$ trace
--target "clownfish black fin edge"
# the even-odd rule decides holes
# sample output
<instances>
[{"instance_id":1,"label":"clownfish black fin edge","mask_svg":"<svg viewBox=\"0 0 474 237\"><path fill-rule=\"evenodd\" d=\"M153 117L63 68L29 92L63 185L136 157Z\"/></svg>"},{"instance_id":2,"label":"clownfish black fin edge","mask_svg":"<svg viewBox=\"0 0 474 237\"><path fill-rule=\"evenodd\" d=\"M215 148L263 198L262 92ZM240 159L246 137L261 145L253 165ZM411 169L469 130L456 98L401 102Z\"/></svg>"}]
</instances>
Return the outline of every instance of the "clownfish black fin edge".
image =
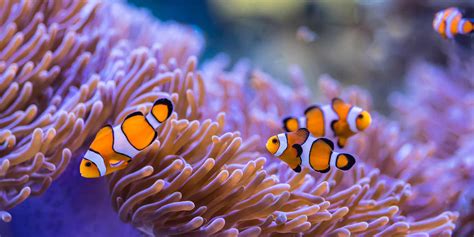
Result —
<instances>
[{"instance_id":1,"label":"clownfish black fin edge","mask_svg":"<svg viewBox=\"0 0 474 237\"><path fill-rule=\"evenodd\" d=\"M334 151L334 143L329 139L324 137L320 137L322 138L318 138L320 139L330 146L332 151L333 149Z\"/></svg>"},{"instance_id":2,"label":"clownfish black fin edge","mask_svg":"<svg viewBox=\"0 0 474 237\"><path fill-rule=\"evenodd\" d=\"M296 122L299 128L299 126L300 126L298 122L298 119L297 118L292 116L289 116L283 119L283 130L285 130L287 132L295 132L291 130L288 127L288 122L291 120L296 120Z\"/></svg>"},{"instance_id":3,"label":"clownfish black fin edge","mask_svg":"<svg viewBox=\"0 0 474 237\"><path fill-rule=\"evenodd\" d=\"M295 132L299 135L297 136L302 136L304 139L305 140L300 144L305 143L303 142L306 141L310 134L309 130L306 128L300 128Z\"/></svg>"},{"instance_id":4,"label":"clownfish black fin edge","mask_svg":"<svg viewBox=\"0 0 474 237\"><path fill-rule=\"evenodd\" d=\"M297 157L301 157L301 155L303 151L301 145L297 144L293 144L292 146L296 151L297 153Z\"/></svg>"},{"instance_id":5,"label":"clownfish black fin edge","mask_svg":"<svg viewBox=\"0 0 474 237\"><path fill-rule=\"evenodd\" d=\"M311 105L313 106L309 106L304 112L305 115L311 111L312 110L317 108L321 108L320 107L319 105Z\"/></svg>"},{"instance_id":6,"label":"clownfish black fin edge","mask_svg":"<svg viewBox=\"0 0 474 237\"><path fill-rule=\"evenodd\" d=\"M347 139L339 138L338 138L337 142L338 148L344 148L347 142Z\"/></svg>"},{"instance_id":7,"label":"clownfish black fin edge","mask_svg":"<svg viewBox=\"0 0 474 237\"><path fill-rule=\"evenodd\" d=\"M330 167L327 168L323 170L314 170L317 172L322 173L326 173L330 171Z\"/></svg>"},{"instance_id":8,"label":"clownfish black fin edge","mask_svg":"<svg viewBox=\"0 0 474 237\"><path fill-rule=\"evenodd\" d=\"M171 115L173 111L173 104L170 99L165 98L161 98L157 100L156 100L153 105L151 110L153 111L153 108L158 105L165 105L167 108L167 113L166 118L162 121L159 120L153 112L151 112L155 118L155 119L161 123L162 123L168 119Z\"/></svg>"},{"instance_id":9,"label":"clownfish black fin edge","mask_svg":"<svg viewBox=\"0 0 474 237\"><path fill-rule=\"evenodd\" d=\"M296 119L296 117L289 116L283 119L283 129L287 132L293 132L288 128L287 124L289 120Z\"/></svg>"},{"instance_id":10,"label":"clownfish black fin edge","mask_svg":"<svg viewBox=\"0 0 474 237\"><path fill-rule=\"evenodd\" d=\"M337 168L345 171L345 170L349 170L356 162L355 158L351 154L345 153L341 153L337 155L336 160L336 165L339 158L344 157L347 159L347 163L346 165L341 167L337 167Z\"/></svg>"},{"instance_id":11,"label":"clownfish black fin edge","mask_svg":"<svg viewBox=\"0 0 474 237\"><path fill-rule=\"evenodd\" d=\"M302 170L301 166L299 165L298 165L293 169L296 173L300 173Z\"/></svg>"},{"instance_id":12,"label":"clownfish black fin edge","mask_svg":"<svg viewBox=\"0 0 474 237\"><path fill-rule=\"evenodd\" d=\"M124 118L124 122L125 121L131 117L137 116L141 116L139 115L143 116L143 113L140 111L136 111L134 112L129 114Z\"/></svg>"}]
</instances>

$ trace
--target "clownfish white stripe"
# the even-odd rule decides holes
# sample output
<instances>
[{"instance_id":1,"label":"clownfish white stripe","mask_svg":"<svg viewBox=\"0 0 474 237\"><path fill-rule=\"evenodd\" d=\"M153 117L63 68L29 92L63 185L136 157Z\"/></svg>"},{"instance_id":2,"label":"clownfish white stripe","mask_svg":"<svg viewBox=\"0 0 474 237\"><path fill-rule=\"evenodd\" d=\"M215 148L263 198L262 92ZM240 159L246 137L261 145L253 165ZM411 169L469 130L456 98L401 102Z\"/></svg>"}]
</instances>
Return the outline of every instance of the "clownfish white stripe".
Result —
<instances>
[{"instance_id":1,"label":"clownfish white stripe","mask_svg":"<svg viewBox=\"0 0 474 237\"><path fill-rule=\"evenodd\" d=\"M309 158L309 154L311 150L312 142L306 142L301 145L302 147L302 153L301 157L302 161L302 165L305 167L310 167ZM308 140L313 138L309 137Z\"/></svg>"},{"instance_id":2,"label":"clownfish white stripe","mask_svg":"<svg viewBox=\"0 0 474 237\"><path fill-rule=\"evenodd\" d=\"M84 158L90 161L96 165L98 169L101 176L104 176L106 173L106 167L104 161L104 160L101 155L93 151L89 150L88 150L84 156Z\"/></svg>"},{"instance_id":3,"label":"clownfish white stripe","mask_svg":"<svg viewBox=\"0 0 474 237\"><path fill-rule=\"evenodd\" d=\"M302 116L304 117L299 117L298 120L299 127L306 127L307 120L306 117Z\"/></svg>"},{"instance_id":4,"label":"clownfish white stripe","mask_svg":"<svg viewBox=\"0 0 474 237\"><path fill-rule=\"evenodd\" d=\"M453 20L460 12L456 10L453 10L449 15L446 21L446 34L448 38L452 38L453 36L453 32L451 30L451 25Z\"/></svg>"},{"instance_id":5,"label":"clownfish white stripe","mask_svg":"<svg viewBox=\"0 0 474 237\"><path fill-rule=\"evenodd\" d=\"M457 32L463 32L463 28L466 23L466 20L463 19L462 18L457 26Z\"/></svg>"},{"instance_id":6,"label":"clownfish white stripe","mask_svg":"<svg viewBox=\"0 0 474 237\"><path fill-rule=\"evenodd\" d=\"M288 141L286 135L287 134L279 134L278 137L280 145L276 153L275 152L275 156L279 156L286 150L288 145Z\"/></svg>"},{"instance_id":7,"label":"clownfish white stripe","mask_svg":"<svg viewBox=\"0 0 474 237\"><path fill-rule=\"evenodd\" d=\"M322 111L324 116L324 124L325 128L324 135L326 137L330 137L334 138L335 137L334 130L333 132L331 128L331 124L334 120L338 120L340 118L332 108L331 105L325 105L322 107Z\"/></svg>"},{"instance_id":8,"label":"clownfish white stripe","mask_svg":"<svg viewBox=\"0 0 474 237\"><path fill-rule=\"evenodd\" d=\"M331 153L330 162L330 167L334 167L337 168L336 165L337 160L339 153L335 152L333 152Z\"/></svg>"},{"instance_id":9,"label":"clownfish white stripe","mask_svg":"<svg viewBox=\"0 0 474 237\"><path fill-rule=\"evenodd\" d=\"M434 28L437 29L439 28L442 21L443 15L443 14L438 13L435 18L434 24Z\"/></svg>"},{"instance_id":10,"label":"clownfish white stripe","mask_svg":"<svg viewBox=\"0 0 474 237\"><path fill-rule=\"evenodd\" d=\"M120 153L132 158L138 154L139 152L140 151L133 147L127 139L120 126L115 126L113 129L113 139L114 137L113 149L118 153Z\"/></svg>"},{"instance_id":11,"label":"clownfish white stripe","mask_svg":"<svg viewBox=\"0 0 474 237\"><path fill-rule=\"evenodd\" d=\"M156 130L161 124L153 115L152 113L148 113L145 117L145 118L149 124L153 127L154 130Z\"/></svg>"},{"instance_id":12,"label":"clownfish white stripe","mask_svg":"<svg viewBox=\"0 0 474 237\"><path fill-rule=\"evenodd\" d=\"M348 119L347 119L349 126L350 130L355 133L359 132L358 131L356 124L356 119L359 114L363 111L361 108L353 106L349 111L348 115Z\"/></svg>"}]
</instances>

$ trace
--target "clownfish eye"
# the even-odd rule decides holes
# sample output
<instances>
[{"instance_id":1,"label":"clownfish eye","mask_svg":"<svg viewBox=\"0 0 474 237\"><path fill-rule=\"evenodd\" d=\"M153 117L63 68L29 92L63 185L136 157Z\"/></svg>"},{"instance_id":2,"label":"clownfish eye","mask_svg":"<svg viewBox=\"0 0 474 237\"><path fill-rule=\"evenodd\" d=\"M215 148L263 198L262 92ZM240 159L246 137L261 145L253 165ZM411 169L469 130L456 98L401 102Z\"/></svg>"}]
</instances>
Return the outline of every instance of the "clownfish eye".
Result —
<instances>
[{"instance_id":1,"label":"clownfish eye","mask_svg":"<svg viewBox=\"0 0 474 237\"><path fill-rule=\"evenodd\" d=\"M91 162L86 162L85 165L86 167L90 167L92 165Z\"/></svg>"},{"instance_id":2,"label":"clownfish eye","mask_svg":"<svg viewBox=\"0 0 474 237\"><path fill-rule=\"evenodd\" d=\"M359 114L358 115L355 122L356 122L356 126L358 131L362 131L366 129L366 128L370 126L371 122L371 118L370 114L366 111L364 111Z\"/></svg>"},{"instance_id":3,"label":"clownfish eye","mask_svg":"<svg viewBox=\"0 0 474 237\"><path fill-rule=\"evenodd\" d=\"M273 144L276 144L277 143L277 139L275 138L273 138L272 141Z\"/></svg>"}]
</instances>

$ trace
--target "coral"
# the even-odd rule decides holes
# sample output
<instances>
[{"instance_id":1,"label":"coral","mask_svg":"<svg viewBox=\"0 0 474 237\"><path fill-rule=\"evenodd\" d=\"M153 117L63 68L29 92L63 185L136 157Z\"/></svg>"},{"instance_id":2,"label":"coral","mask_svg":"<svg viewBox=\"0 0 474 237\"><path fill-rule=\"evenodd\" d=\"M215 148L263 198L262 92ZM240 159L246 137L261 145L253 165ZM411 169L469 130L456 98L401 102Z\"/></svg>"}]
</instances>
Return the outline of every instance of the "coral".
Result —
<instances>
[{"instance_id":1,"label":"coral","mask_svg":"<svg viewBox=\"0 0 474 237\"><path fill-rule=\"evenodd\" d=\"M264 236L289 234L314 236L318 235L359 236L427 235L450 236L458 215L443 207L427 207L419 212L412 203L431 203L422 197L424 187L428 187L428 174L421 171L425 160L434 158L431 145L413 141L399 129L399 125L380 115L373 117L377 121L367 133L356 136L348 149L358 156L357 165L349 172L334 170L326 174L313 173L306 169L297 174L262 149L268 136L281 132L281 117L301 113L315 95L311 94L300 69L295 66L290 69L290 87L258 69L253 70L248 62L242 60L229 70L228 61L223 55L209 61L199 68L197 57L203 45L203 38L195 29L172 23L158 22L146 14L115 3L100 3L79 1L37 4L26 1L16 5L15 12L3 15L8 23L1 25L10 39L23 28L18 40L2 41L3 71L0 116L0 142L2 210L10 209L29 195L42 193L63 170L71 158L80 159L80 153L97 130L105 123L119 124L128 113L137 110L147 113L156 97L169 97L174 101L175 111L169 121L159 129L158 139L147 149L139 154L128 167L107 177L112 206L122 221L131 224L146 235L179 235ZM327 99L337 95L366 108L371 108L370 95L358 88L341 89L328 75L321 79L322 97ZM36 50L22 50L22 42L38 43L30 38L43 36L46 46ZM18 17L25 11L21 6L37 13L36 21ZM19 20L11 23L16 17L31 24L23 27ZM10 219L9 213L3 212L4 220ZM412 157L419 166L408 163ZM37 35L31 29L39 29Z\"/></svg>"}]
</instances>

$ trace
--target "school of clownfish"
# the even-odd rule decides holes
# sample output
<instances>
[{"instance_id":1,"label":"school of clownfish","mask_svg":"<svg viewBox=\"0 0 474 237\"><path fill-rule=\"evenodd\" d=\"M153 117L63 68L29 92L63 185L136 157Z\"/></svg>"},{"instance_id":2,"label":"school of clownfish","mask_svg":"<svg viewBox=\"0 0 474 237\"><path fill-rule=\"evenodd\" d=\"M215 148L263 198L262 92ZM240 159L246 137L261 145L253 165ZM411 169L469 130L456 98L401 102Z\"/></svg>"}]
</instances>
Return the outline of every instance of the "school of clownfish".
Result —
<instances>
[{"instance_id":1,"label":"school of clownfish","mask_svg":"<svg viewBox=\"0 0 474 237\"><path fill-rule=\"evenodd\" d=\"M322 173L326 173L333 167L343 170L349 170L356 162L355 158L350 154L336 152L333 140L336 141L338 147L342 148L347 144L348 138L368 128L372 120L370 114L366 111L359 107L351 105L338 98L334 98L330 105L316 106L312 106L305 110L303 117L288 117L283 120L283 127L287 132L276 135L269 138L266 144L266 149L272 154L288 164L288 166L296 172L300 172L304 166L316 171Z\"/></svg>"},{"instance_id":2,"label":"school of clownfish","mask_svg":"<svg viewBox=\"0 0 474 237\"><path fill-rule=\"evenodd\" d=\"M307 167L317 172L326 173L333 167L344 171L352 168L357 160L351 154L335 151L334 141L338 148L344 148L350 137L368 128L372 121L371 116L368 112L359 107L351 105L336 97L329 105L317 106L311 106L304 111L304 115L300 117L288 117L283 119L283 128L286 132L278 134L269 138L265 146L267 151L284 162L295 172L301 172L302 167ZM101 177L125 168L139 152L150 146L157 136L156 129L162 125L169 118L173 111L173 104L168 98L162 98L155 101L150 111L147 115L137 111L128 115L121 124L114 127L108 124L99 130L80 163L80 173L82 177L89 178ZM444 38L453 39L457 34L468 35L474 31L473 20L465 18L459 9L452 7L436 13L433 22L433 28Z\"/></svg>"}]
</instances>

